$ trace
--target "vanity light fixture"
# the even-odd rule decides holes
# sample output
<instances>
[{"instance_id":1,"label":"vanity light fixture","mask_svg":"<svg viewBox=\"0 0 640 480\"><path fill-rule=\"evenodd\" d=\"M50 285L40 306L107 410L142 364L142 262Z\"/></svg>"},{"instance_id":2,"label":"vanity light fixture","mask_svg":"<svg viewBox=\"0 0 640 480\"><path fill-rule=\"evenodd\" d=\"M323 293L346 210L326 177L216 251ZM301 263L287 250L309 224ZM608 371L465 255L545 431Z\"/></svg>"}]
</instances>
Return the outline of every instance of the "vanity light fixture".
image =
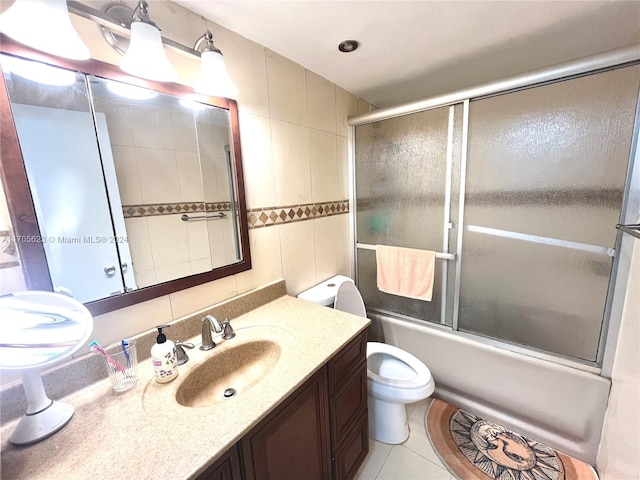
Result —
<instances>
[{"instance_id":1,"label":"vanity light fixture","mask_svg":"<svg viewBox=\"0 0 640 480\"><path fill-rule=\"evenodd\" d=\"M173 66L167 58L158 27L149 17L149 7L147 1L140 0L133 14L131 25L131 36L129 46L120 64L122 70L132 75L156 81L168 82L177 80L177 74Z\"/></svg>"},{"instance_id":2,"label":"vanity light fixture","mask_svg":"<svg viewBox=\"0 0 640 480\"><path fill-rule=\"evenodd\" d=\"M228 97L235 97L237 94L237 90L227 71L223 58L222 52L214 45L212 33L207 29L204 35L197 40L194 46L194 50L201 52L201 70L198 78L196 81L194 88L197 93L213 96Z\"/></svg>"},{"instance_id":3,"label":"vanity light fixture","mask_svg":"<svg viewBox=\"0 0 640 480\"><path fill-rule=\"evenodd\" d=\"M28 46L54 55L77 60L85 60L90 58L89 50L73 27L70 18L66 0L15 0L14 4L9 7L0 17L0 31L15 40Z\"/></svg>"},{"instance_id":4,"label":"vanity light fixture","mask_svg":"<svg viewBox=\"0 0 640 480\"><path fill-rule=\"evenodd\" d=\"M90 57L89 52L71 25L69 13L77 15L100 25L103 35L111 47L124 56L120 63L121 69L131 75L151 80L171 82L177 80L177 72L167 57L164 48L167 47L187 56L201 61L201 71L194 88L196 92L212 96L233 97L238 93L224 65L222 53L213 43L213 36L209 30L196 41L194 48L187 47L170 39L162 37L159 29L149 16L149 3L144 0L139 0L134 11L122 3L109 3L100 11L74 0L15 0L15 4L0 16L0 31L18 41L36 49L60 56L77 59L86 59ZM73 56L52 48L61 39L68 39L73 37L80 43ZM122 45L123 36L130 37L128 48Z\"/></svg>"}]
</instances>

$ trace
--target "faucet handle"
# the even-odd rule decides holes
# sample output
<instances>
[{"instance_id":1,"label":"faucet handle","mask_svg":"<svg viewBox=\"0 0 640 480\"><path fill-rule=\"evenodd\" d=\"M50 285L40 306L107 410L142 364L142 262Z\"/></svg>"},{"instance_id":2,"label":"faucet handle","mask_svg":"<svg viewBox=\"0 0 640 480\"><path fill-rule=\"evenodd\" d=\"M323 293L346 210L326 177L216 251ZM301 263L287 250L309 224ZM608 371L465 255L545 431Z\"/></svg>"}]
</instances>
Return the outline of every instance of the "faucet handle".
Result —
<instances>
[{"instance_id":1,"label":"faucet handle","mask_svg":"<svg viewBox=\"0 0 640 480\"><path fill-rule=\"evenodd\" d=\"M182 365L188 362L189 358L187 354L184 349L185 348L192 349L196 346L192 343L188 343L182 342L178 340L175 345L176 349L176 354L178 365Z\"/></svg>"},{"instance_id":2,"label":"faucet handle","mask_svg":"<svg viewBox=\"0 0 640 480\"><path fill-rule=\"evenodd\" d=\"M228 318L223 321L222 325L222 329L223 333L222 338L226 340L234 338L236 335L232 327Z\"/></svg>"}]
</instances>

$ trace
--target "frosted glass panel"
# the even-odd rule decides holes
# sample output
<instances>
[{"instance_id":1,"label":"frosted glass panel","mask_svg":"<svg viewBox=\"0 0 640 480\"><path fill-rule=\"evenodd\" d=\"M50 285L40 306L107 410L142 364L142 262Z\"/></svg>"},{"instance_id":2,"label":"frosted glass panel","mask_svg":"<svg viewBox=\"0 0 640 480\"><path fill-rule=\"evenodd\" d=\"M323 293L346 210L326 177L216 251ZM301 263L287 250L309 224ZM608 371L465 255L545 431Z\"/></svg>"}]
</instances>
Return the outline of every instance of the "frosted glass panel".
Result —
<instances>
[{"instance_id":1,"label":"frosted glass panel","mask_svg":"<svg viewBox=\"0 0 640 480\"><path fill-rule=\"evenodd\" d=\"M361 243L379 244L436 250L441 249L442 243L448 122L448 107L436 109L356 127L355 141L356 161L357 241Z\"/></svg>"},{"instance_id":2,"label":"frosted glass panel","mask_svg":"<svg viewBox=\"0 0 640 480\"><path fill-rule=\"evenodd\" d=\"M634 66L490 98L471 103L465 210L465 223L602 246L613 247L616 235L615 226L619 217L633 128L640 75L640 66Z\"/></svg>"},{"instance_id":3,"label":"frosted glass panel","mask_svg":"<svg viewBox=\"0 0 640 480\"><path fill-rule=\"evenodd\" d=\"M428 302L389 294L379 291L376 285L376 251L359 249L358 254L358 287L368 308L377 308L423 320L439 323L441 318L442 270L444 263L440 260L436 260L432 301Z\"/></svg>"},{"instance_id":4,"label":"frosted glass panel","mask_svg":"<svg viewBox=\"0 0 640 480\"><path fill-rule=\"evenodd\" d=\"M433 302L423 302L382 293L376 287L375 251L357 249L358 286L368 307L418 319L444 323L458 329L584 361L597 362L612 265L607 249L614 247L628 167L640 79L640 66L633 66L477 100L470 103L465 182L462 186L462 106L456 104L452 135L448 138L449 106L355 127L356 242L363 244L381 244L462 253L455 261L437 260ZM461 245L457 245L459 210L463 209L464 232ZM447 144L452 152L451 172L447 180ZM451 228L442 229L448 220Z\"/></svg>"},{"instance_id":5,"label":"frosted glass panel","mask_svg":"<svg viewBox=\"0 0 640 480\"><path fill-rule=\"evenodd\" d=\"M465 231L460 298L459 329L473 332L581 359L594 361L596 357L612 261L608 256Z\"/></svg>"},{"instance_id":6,"label":"frosted glass panel","mask_svg":"<svg viewBox=\"0 0 640 480\"><path fill-rule=\"evenodd\" d=\"M356 127L356 164L357 242L368 244L381 244L438 251L455 251L455 230L450 231L448 246L443 246L445 232L443 231L445 207L445 192L447 185L447 154L449 139L450 106ZM358 254L358 285L367 307L376 308L433 322L441 322L443 273L444 268L453 274L454 264L437 258L432 301L426 302L383 293L377 289L375 252L359 249ZM455 109L451 140L452 166L449 174L452 194L458 196L461 143L462 110L459 104ZM452 275L447 280L448 289L453 287ZM452 318L450 314L444 320L450 324ZM457 204L452 213L457 215Z\"/></svg>"},{"instance_id":7,"label":"frosted glass panel","mask_svg":"<svg viewBox=\"0 0 640 480\"><path fill-rule=\"evenodd\" d=\"M613 248L616 236L615 225L619 219L629 158L640 78L640 66L634 66L476 101L470 104L469 143L464 218L465 226L499 230L504 237L464 229L458 328L588 361L596 361L613 259L605 255L509 238L510 232L550 239Z\"/></svg>"}]
</instances>

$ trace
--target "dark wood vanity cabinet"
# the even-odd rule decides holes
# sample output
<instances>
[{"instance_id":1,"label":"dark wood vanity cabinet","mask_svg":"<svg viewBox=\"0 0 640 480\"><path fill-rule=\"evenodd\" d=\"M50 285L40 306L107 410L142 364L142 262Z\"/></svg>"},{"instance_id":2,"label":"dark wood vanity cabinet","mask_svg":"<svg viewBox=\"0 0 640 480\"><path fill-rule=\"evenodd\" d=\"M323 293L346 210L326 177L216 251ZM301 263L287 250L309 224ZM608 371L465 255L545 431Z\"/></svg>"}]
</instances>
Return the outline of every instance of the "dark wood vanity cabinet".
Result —
<instances>
[{"instance_id":1,"label":"dark wood vanity cabinet","mask_svg":"<svg viewBox=\"0 0 640 480\"><path fill-rule=\"evenodd\" d=\"M366 359L366 334L363 333L349 344L330 360L327 365L329 376L329 404L331 440L332 476L334 480L352 479L368 452L369 445L368 438L367 374Z\"/></svg>"},{"instance_id":2,"label":"dark wood vanity cabinet","mask_svg":"<svg viewBox=\"0 0 640 480\"><path fill-rule=\"evenodd\" d=\"M238 480L243 478L241 471L239 448L237 444L231 448L220 458L206 469L206 470L197 477L197 480Z\"/></svg>"},{"instance_id":3,"label":"dark wood vanity cabinet","mask_svg":"<svg viewBox=\"0 0 640 480\"><path fill-rule=\"evenodd\" d=\"M331 480L352 479L368 452L368 431L366 365L366 335L362 333L339 352L325 365L219 459L198 476L197 480Z\"/></svg>"},{"instance_id":4,"label":"dark wood vanity cabinet","mask_svg":"<svg viewBox=\"0 0 640 480\"><path fill-rule=\"evenodd\" d=\"M330 478L330 460L327 440L329 433L326 373L323 368L309 380L255 428L240 441L243 454L245 478L253 480L284 479L297 479L320 480Z\"/></svg>"}]
</instances>

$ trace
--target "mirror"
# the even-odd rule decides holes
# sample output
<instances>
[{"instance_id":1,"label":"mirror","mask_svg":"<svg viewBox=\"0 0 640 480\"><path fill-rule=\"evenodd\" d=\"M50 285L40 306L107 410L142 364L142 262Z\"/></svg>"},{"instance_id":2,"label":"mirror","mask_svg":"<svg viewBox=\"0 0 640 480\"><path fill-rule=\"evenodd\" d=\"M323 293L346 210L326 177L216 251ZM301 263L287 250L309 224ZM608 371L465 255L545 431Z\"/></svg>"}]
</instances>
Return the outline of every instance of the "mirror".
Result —
<instances>
[{"instance_id":1,"label":"mirror","mask_svg":"<svg viewBox=\"0 0 640 480\"><path fill-rule=\"evenodd\" d=\"M51 65L2 54L1 61L3 76L2 109L12 113L10 126L3 118L2 131L15 128L15 142L2 150L3 177L20 259L29 287L65 293L86 304L95 315L249 269L250 264L236 105L233 100L194 96L187 87L153 83L124 76L117 68L95 61L83 62L83 72L74 64ZM32 212L19 214L25 199L24 186L30 194ZM23 173L19 183L7 178L7 173L20 176L20 167ZM26 58L34 58L30 50Z\"/></svg>"}]
</instances>

